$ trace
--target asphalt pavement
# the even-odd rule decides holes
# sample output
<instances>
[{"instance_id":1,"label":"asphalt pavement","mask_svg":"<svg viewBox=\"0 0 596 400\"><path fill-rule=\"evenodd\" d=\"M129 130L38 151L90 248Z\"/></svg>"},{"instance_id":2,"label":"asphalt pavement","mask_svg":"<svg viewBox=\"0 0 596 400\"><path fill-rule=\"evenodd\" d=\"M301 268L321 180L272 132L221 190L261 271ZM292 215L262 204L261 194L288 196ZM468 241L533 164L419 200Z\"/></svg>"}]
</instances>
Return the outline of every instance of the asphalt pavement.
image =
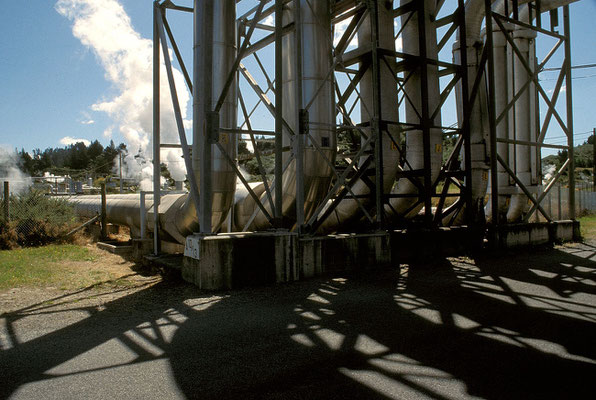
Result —
<instances>
[{"instance_id":1,"label":"asphalt pavement","mask_svg":"<svg viewBox=\"0 0 596 400\"><path fill-rule=\"evenodd\" d=\"M580 245L470 258L441 259L352 275L335 276L284 285L214 293L202 292L182 282L166 281L95 307L61 309L52 304L0 314L0 398L21 399L164 399L187 398L214 399L443 399L484 398L489 399L538 398L579 399L596 398L596 245Z\"/></svg>"}]
</instances>

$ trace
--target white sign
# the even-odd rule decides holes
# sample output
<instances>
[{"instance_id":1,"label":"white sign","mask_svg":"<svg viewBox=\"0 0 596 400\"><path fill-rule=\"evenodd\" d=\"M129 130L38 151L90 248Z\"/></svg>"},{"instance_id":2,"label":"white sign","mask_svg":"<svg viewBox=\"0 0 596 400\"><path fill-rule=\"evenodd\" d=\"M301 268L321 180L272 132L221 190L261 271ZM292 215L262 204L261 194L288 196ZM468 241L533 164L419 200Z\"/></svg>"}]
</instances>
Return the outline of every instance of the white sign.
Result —
<instances>
[{"instance_id":1,"label":"white sign","mask_svg":"<svg viewBox=\"0 0 596 400\"><path fill-rule=\"evenodd\" d=\"M187 236L185 245L184 256L185 256L199 260L200 258L200 238L192 236Z\"/></svg>"}]
</instances>

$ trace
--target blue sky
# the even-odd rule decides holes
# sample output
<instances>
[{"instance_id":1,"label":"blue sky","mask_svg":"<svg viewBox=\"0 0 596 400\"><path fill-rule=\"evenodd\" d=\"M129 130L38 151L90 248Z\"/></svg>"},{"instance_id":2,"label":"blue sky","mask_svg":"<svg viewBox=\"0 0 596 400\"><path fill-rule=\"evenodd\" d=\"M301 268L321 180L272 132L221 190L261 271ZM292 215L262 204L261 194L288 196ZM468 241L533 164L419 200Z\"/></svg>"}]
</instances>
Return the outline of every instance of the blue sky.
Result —
<instances>
[{"instance_id":1,"label":"blue sky","mask_svg":"<svg viewBox=\"0 0 596 400\"><path fill-rule=\"evenodd\" d=\"M112 139L117 143L131 140L120 129L129 122L114 110L110 113L98 109L97 104L113 102L122 92L122 84L109 79L101 59L97 54L73 35L73 20L56 11L56 1L49 0L3 1L4 20L0 27L0 74L2 93L0 97L0 144L13 148L24 148L29 151L33 149L62 146L68 141L63 138L78 138L91 141L97 139L105 145ZM596 63L596 0L583 0L571 5L573 46L572 57L574 65ZM596 89L596 68L574 70L573 92L574 98L574 123L578 142L583 142L588 136L584 134L596 126L596 111L593 106ZM152 0L118 0L129 17L133 28L142 38L152 38ZM190 47L190 17L180 15L171 22L176 28L182 47ZM543 79L555 78L556 74L542 74ZM63 0L67 5L83 0ZM177 4L190 4L190 0L179 0ZM137 125L123 129L137 129ZM558 137L554 130L551 136Z\"/></svg>"}]
</instances>

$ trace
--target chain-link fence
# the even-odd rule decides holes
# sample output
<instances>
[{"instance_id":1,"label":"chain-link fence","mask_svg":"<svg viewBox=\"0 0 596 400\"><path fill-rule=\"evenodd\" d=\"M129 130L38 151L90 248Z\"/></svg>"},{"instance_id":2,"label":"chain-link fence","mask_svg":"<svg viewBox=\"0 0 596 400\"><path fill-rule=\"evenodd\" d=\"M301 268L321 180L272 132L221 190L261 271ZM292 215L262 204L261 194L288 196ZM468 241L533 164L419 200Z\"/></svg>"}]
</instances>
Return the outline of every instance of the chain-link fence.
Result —
<instances>
[{"instance_id":1,"label":"chain-link fence","mask_svg":"<svg viewBox=\"0 0 596 400\"><path fill-rule=\"evenodd\" d=\"M2 186L1 190L2 200L2 211L0 215L0 248L9 248L17 246L33 246L42 245L60 239L71 229L78 224L72 205L63 199L51 197L38 190L32 189L27 189L18 193L10 193L8 197L4 194L8 186Z\"/></svg>"}]
</instances>

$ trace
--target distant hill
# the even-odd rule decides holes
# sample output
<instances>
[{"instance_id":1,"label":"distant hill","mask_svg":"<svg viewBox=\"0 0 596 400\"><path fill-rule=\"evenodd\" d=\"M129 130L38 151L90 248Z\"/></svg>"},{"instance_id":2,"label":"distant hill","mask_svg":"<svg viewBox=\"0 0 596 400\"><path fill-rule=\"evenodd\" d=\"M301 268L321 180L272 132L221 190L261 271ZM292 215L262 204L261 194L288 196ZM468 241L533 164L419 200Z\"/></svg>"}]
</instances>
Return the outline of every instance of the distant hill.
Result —
<instances>
[{"instance_id":1,"label":"distant hill","mask_svg":"<svg viewBox=\"0 0 596 400\"><path fill-rule=\"evenodd\" d=\"M580 145L574 147L574 159L576 168L593 168L594 159L593 156L593 142L594 138L592 134L587 141ZM558 167L562 164L567 157L567 150L561 150L555 155L550 155L543 158L542 163L543 167L547 165L554 165Z\"/></svg>"}]
</instances>

